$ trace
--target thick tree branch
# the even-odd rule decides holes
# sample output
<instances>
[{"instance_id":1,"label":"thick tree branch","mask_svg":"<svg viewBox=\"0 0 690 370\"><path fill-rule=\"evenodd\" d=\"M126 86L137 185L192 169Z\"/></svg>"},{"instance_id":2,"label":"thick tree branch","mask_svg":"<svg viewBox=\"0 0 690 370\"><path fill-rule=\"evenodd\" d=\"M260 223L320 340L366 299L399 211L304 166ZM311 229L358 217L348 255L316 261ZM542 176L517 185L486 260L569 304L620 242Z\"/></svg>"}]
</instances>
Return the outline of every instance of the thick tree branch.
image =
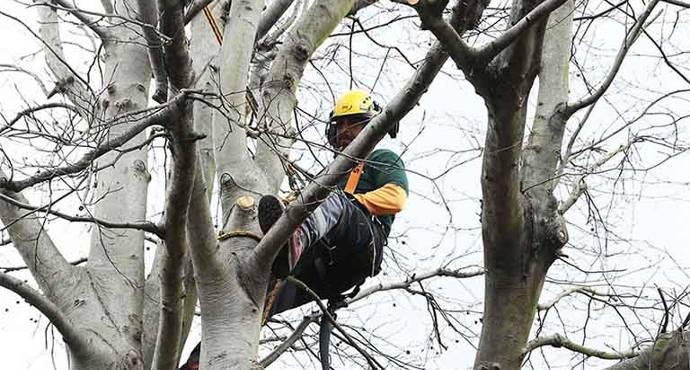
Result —
<instances>
[{"instance_id":1,"label":"thick tree branch","mask_svg":"<svg viewBox=\"0 0 690 370\"><path fill-rule=\"evenodd\" d=\"M433 33L443 46L457 66L466 75L468 79L472 79L476 68L478 73L485 65L479 66L477 63L477 51L468 45L461 38L459 33L446 21L441 17L439 13L425 6L426 2L421 2L415 7L424 25Z\"/></svg>"},{"instance_id":2,"label":"thick tree branch","mask_svg":"<svg viewBox=\"0 0 690 370\"><path fill-rule=\"evenodd\" d=\"M541 65L546 19L542 18L535 25L528 27L498 55L492 60L485 78L472 81L477 91L484 99L487 107L488 121L481 178L483 202L481 215L484 264L486 269L483 324L474 366L480 368L519 369L522 358L521 349L528 340L546 271L556 255L557 242L562 243L567 235L554 225L562 225L553 209L550 213L542 212L555 203L547 197L532 200L522 187L522 171L523 147L529 94ZM539 1L514 0L512 4L510 22L519 23Z\"/></svg>"},{"instance_id":3,"label":"thick tree branch","mask_svg":"<svg viewBox=\"0 0 690 370\"><path fill-rule=\"evenodd\" d=\"M247 111L245 95L252 52L254 48L257 27L263 2L253 0L245 1L233 1L230 9L229 20L224 30L224 39L233 41L222 44L218 59L224 61L219 69L220 91L225 116L217 112L213 116L213 137L215 150L216 172L220 179L221 205L226 219L238 196L251 194L240 189L259 190L264 177L255 165L247 148L246 133L243 128Z\"/></svg>"},{"instance_id":4,"label":"thick tree branch","mask_svg":"<svg viewBox=\"0 0 690 370\"><path fill-rule=\"evenodd\" d=\"M610 367L605 370L646 370L653 369L676 370L686 370L689 368L688 341L690 337L686 331L675 331L671 333L662 334L650 345L638 352L638 357L630 358Z\"/></svg>"},{"instance_id":5,"label":"thick tree branch","mask_svg":"<svg viewBox=\"0 0 690 370\"><path fill-rule=\"evenodd\" d=\"M610 86L615 78L628 52L641 33L646 25L646 21L657 4L660 0L651 0L647 5L644 11L640 15L631 29L628 33L619 50L615 58L612 66L607 76L598 89L590 95L572 103L568 103L564 110L564 116L569 117L578 111L595 103L600 99Z\"/></svg>"},{"instance_id":6,"label":"thick tree branch","mask_svg":"<svg viewBox=\"0 0 690 370\"><path fill-rule=\"evenodd\" d=\"M160 273L161 287L161 304L157 339L153 357L152 369L170 369L177 367L181 345L183 304L184 300L183 277L185 258L188 249L186 232L189 206L196 175L196 166L198 161L196 145L197 138L193 134L192 109L192 101L182 101L179 114L169 127L173 160L172 172L166 196L166 202L164 215L165 235L164 243L166 250L163 254ZM158 0L160 30L173 41L165 46L166 64L172 90L177 91L188 88L192 83L192 67L184 27L184 8L182 2L175 0Z\"/></svg>"},{"instance_id":7,"label":"thick tree branch","mask_svg":"<svg viewBox=\"0 0 690 370\"><path fill-rule=\"evenodd\" d=\"M63 256L59 251L45 231L43 223L31 215L32 211L28 211L4 201L0 201L0 220L4 224L15 247L37 281L41 290L50 297L61 282L60 276L68 275L73 267ZM21 193L17 193L6 190L0 190L0 194L5 198L9 198L19 203L26 204L27 200ZM0 177L5 175L0 170Z\"/></svg>"},{"instance_id":8,"label":"thick tree branch","mask_svg":"<svg viewBox=\"0 0 690 370\"><path fill-rule=\"evenodd\" d=\"M286 36L272 65L267 81L262 92L262 106L266 110L261 115L268 130L290 137L294 134L292 119L296 102L296 91L310 57L313 53L342 20L352 7L354 0L345 0L336 2L326 2L316 1L304 12L300 16L290 34ZM285 176L285 166L281 158L285 158L294 140L278 135L272 135L269 131L259 138L255 160L259 167L266 173L269 186L269 192L276 193Z\"/></svg>"},{"instance_id":9,"label":"thick tree branch","mask_svg":"<svg viewBox=\"0 0 690 370\"><path fill-rule=\"evenodd\" d=\"M554 10L564 3L567 0L546 0L538 5L516 23L494 40L480 47L476 51L476 57L480 65L487 64L496 56L530 28L549 15Z\"/></svg>"},{"instance_id":10,"label":"thick tree branch","mask_svg":"<svg viewBox=\"0 0 690 370\"><path fill-rule=\"evenodd\" d=\"M558 348L563 347L571 351L583 354L587 356L610 360L617 359L626 359L635 357L639 354L632 349L621 352L609 352L586 347L574 342L559 334L554 334L549 336L535 338L527 343L527 345L523 351L524 356L525 355L538 348L545 346L550 346Z\"/></svg>"},{"instance_id":11,"label":"thick tree branch","mask_svg":"<svg viewBox=\"0 0 690 370\"><path fill-rule=\"evenodd\" d=\"M152 97L153 100L159 103L163 103L167 100L168 86L167 74L165 68L163 50L163 44L155 29L158 23L157 10L157 5L155 1L149 0L138 0L138 5L140 17L143 22L149 25L141 27L148 46L148 55L155 81L155 90Z\"/></svg>"},{"instance_id":12,"label":"thick tree branch","mask_svg":"<svg viewBox=\"0 0 690 370\"><path fill-rule=\"evenodd\" d=\"M1 11L0 14L12 19L19 23L24 27L37 39L42 43L46 62L49 68L57 80L57 83L60 87L59 93L64 93L79 110L80 116L88 122L93 121L94 117L98 116L99 109L95 93L91 90L87 82L69 64L66 60L64 55L56 11L50 6L38 6L37 9L39 17L39 33L37 34L22 21Z\"/></svg>"},{"instance_id":13,"label":"thick tree branch","mask_svg":"<svg viewBox=\"0 0 690 370\"><path fill-rule=\"evenodd\" d=\"M58 330L67 344L73 348L88 348L87 340L81 332L77 330L68 317L62 313L59 308L48 299L44 295L32 288L26 283L21 280L0 272L0 286L1 286L17 294L39 310L42 314L46 316L50 321Z\"/></svg>"},{"instance_id":14,"label":"thick tree branch","mask_svg":"<svg viewBox=\"0 0 690 370\"><path fill-rule=\"evenodd\" d=\"M12 181L7 177L0 178L0 187L14 191L20 191L45 181L51 180L57 177L77 173L91 166L95 160L130 141L147 128L154 125L166 125L172 117L178 113L179 106L184 102L189 92L186 91L179 94L168 103L152 109L148 109L137 112L133 112L120 116L116 117L106 124L110 126L125 122L137 121L127 129L127 131L116 137L107 141L93 150L87 153L75 163L68 165L44 171L25 179L21 180Z\"/></svg>"},{"instance_id":15,"label":"thick tree branch","mask_svg":"<svg viewBox=\"0 0 690 370\"><path fill-rule=\"evenodd\" d=\"M194 0L189 6L185 14L184 19L184 23L186 24L192 21L196 15L202 11L206 6L215 1L216 0Z\"/></svg>"},{"instance_id":16,"label":"thick tree branch","mask_svg":"<svg viewBox=\"0 0 690 370\"><path fill-rule=\"evenodd\" d=\"M287 10L294 1L295 0L273 0L268 6L262 13L260 21L257 28L255 40L257 41L262 39L268 32L278 21L281 17Z\"/></svg>"}]
</instances>

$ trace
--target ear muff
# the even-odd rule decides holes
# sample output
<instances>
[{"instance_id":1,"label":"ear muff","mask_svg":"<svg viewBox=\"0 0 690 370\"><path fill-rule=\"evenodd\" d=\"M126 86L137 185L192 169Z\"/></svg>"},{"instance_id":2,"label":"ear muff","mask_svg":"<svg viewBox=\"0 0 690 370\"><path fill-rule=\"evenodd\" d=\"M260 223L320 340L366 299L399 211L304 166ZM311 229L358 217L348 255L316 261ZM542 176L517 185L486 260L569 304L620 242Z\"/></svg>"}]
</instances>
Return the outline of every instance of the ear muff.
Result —
<instances>
[{"instance_id":1,"label":"ear muff","mask_svg":"<svg viewBox=\"0 0 690 370\"><path fill-rule=\"evenodd\" d=\"M337 148L336 137L337 133L336 124L335 120L332 119L333 115L333 111L332 110L329 116L330 118L326 126L325 134L328 142L333 148Z\"/></svg>"}]
</instances>

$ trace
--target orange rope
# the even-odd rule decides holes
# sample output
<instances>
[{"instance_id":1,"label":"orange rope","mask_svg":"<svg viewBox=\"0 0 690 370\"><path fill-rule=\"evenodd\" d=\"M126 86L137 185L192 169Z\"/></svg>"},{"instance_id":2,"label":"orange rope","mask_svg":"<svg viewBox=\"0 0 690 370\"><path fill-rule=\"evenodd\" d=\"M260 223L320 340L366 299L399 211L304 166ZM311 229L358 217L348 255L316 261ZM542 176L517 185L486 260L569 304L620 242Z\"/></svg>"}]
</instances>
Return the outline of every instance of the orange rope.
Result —
<instances>
[{"instance_id":1,"label":"orange rope","mask_svg":"<svg viewBox=\"0 0 690 370\"><path fill-rule=\"evenodd\" d=\"M219 45L222 45L222 42L223 36L218 25L215 20L209 8L208 7L204 7L203 11L210 26Z\"/></svg>"}]
</instances>

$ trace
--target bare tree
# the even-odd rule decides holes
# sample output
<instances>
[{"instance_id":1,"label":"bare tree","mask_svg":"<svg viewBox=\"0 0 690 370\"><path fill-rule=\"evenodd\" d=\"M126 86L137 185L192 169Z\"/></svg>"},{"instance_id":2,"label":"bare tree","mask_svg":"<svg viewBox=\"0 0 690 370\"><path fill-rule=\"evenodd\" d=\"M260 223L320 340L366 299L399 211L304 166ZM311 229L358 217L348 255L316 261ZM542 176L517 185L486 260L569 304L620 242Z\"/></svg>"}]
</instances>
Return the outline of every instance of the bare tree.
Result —
<instances>
[{"instance_id":1,"label":"bare tree","mask_svg":"<svg viewBox=\"0 0 690 370\"><path fill-rule=\"evenodd\" d=\"M534 350L551 346L605 359L627 359L612 368L671 368L670 361L681 359L678 369L688 369L683 330L660 333L649 347L614 353L588 348L558 334L528 340L537 314L553 309L564 296L581 294L593 299L610 293L573 288L552 302L538 303L551 264L562 258L568 236L564 214L586 193L585 178L639 142L639 137L582 168L583 153L598 150L598 142L578 151L574 144L594 104L605 95L633 43L643 34L658 1L652 0L634 19L607 76L582 99L570 101L568 75L575 4L570 0L514 1L506 18L506 9L492 9L484 15L487 2L401 1L391 8L409 18L412 6L423 26L437 38L402 88L350 146L313 174L292 156L295 143L313 148L295 119L300 108L296 99L306 70L330 51L316 52L346 18L349 38L358 31L371 37L355 15L376 2L351 0L271 1L264 10L264 1L102 1L101 9L82 8L69 1L33 1L40 24L38 33L25 26L40 42L56 87L45 96L64 96L64 103L47 102L24 110L0 128L5 140L0 185L0 218L12 244L37 282L38 290L9 274L13 269L0 273L0 283L38 308L61 333L67 345L71 369L176 369L198 301L201 316L203 369L256 368L267 366L305 337L308 326L328 313L309 314L263 361L258 359L262 318L271 265L284 241L331 190L420 100L449 57L487 105L487 131L483 151L481 224L484 256L484 270L462 270L448 264L365 290L350 301L357 302L377 292L397 289L425 298L439 345L443 347L439 320L452 328L456 320L422 284L432 278L485 276L484 314L475 365L476 369L518 369ZM44 227L54 218L93 224L87 263L69 263ZM270 232L262 236L256 221L256 199L263 194L278 194L286 178L306 184ZM358 351L361 367L412 366L386 354L358 333L338 326L339 340ZM86 32L93 45L91 66L83 72L65 52L64 29L68 23ZM167 162L153 169L165 174L166 190L159 220L147 215L151 152L164 153ZM12 150L22 145L37 148L42 157L18 163ZM530 90L539 76L536 116L527 131ZM152 273L145 277L145 243L157 244ZM79 216L54 205L69 197L81 203ZM565 145L567 123L585 109L589 110ZM33 205L27 198L34 192L53 194L46 205ZM219 192L219 225L214 225L212 198L214 185ZM564 187L573 190L560 201L555 192ZM1 15L22 24L22 20L0 10ZM482 46L470 46L467 39L477 40ZM577 175L564 174L572 167Z\"/></svg>"}]
</instances>

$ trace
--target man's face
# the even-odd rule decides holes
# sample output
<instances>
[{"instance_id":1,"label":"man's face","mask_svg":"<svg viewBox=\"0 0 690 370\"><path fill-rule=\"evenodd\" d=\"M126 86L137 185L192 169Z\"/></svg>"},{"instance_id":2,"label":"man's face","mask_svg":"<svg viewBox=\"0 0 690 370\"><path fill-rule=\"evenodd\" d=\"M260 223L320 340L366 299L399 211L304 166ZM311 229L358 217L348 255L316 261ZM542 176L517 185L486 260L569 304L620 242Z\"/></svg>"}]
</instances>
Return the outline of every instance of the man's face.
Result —
<instances>
[{"instance_id":1,"label":"man's face","mask_svg":"<svg viewBox=\"0 0 690 370\"><path fill-rule=\"evenodd\" d=\"M367 118L357 117L356 118L350 117L344 117L336 120L336 139L337 149L340 150L344 149L364 128L365 124L368 120Z\"/></svg>"}]
</instances>

